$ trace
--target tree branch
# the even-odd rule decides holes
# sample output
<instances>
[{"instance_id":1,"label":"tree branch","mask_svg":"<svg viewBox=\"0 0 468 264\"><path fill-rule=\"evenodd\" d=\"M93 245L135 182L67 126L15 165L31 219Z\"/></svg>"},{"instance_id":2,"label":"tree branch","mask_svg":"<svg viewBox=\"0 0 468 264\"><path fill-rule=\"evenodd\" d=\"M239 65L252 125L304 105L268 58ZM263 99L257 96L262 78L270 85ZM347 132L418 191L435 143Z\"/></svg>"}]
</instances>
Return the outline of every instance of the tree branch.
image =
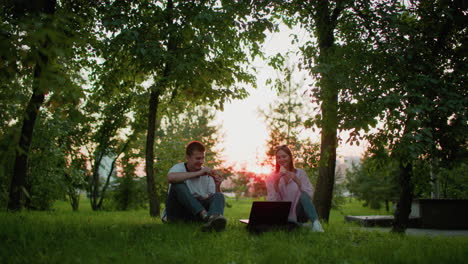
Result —
<instances>
[{"instance_id":1,"label":"tree branch","mask_svg":"<svg viewBox=\"0 0 468 264\"><path fill-rule=\"evenodd\" d=\"M100 198L98 203L97 208L101 208L104 197L104 195L109 185L110 181L110 179L114 170L116 161L120 156L127 148L132 138L133 137L129 137L129 138L117 155L113 161L112 161L110 170L107 176L105 184L101 192Z\"/></svg>"},{"instance_id":2,"label":"tree branch","mask_svg":"<svg viewBox=\"0 0 468 264\"><path fill-rule=\"evenodd\" d=\"M352 1L350 0L337 0L336 2L336 6L334 10L332 12L330 19L330 23L334 25L336 25L337 20L339 16L344 9L348 1Z\"/></svg>"}]
</instances>

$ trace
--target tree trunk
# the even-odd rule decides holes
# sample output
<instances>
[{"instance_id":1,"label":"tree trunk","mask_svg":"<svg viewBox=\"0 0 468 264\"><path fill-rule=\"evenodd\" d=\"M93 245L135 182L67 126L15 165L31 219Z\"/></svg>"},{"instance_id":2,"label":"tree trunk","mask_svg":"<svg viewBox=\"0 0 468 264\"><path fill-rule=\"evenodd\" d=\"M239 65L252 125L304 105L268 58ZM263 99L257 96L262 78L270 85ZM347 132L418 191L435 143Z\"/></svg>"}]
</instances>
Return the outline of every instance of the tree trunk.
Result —
<instances>
[{"instance_id":1,"label":"tree trunk","mask_svg":"<svg viewBox=\"0 0 468 264\"><path fill-rule=\"evenodd\" d=\"M155 181L154 176L154 145L158 106L159 102L160 90L155 90L157 91L152 90L150 96L149 103L148 126L146 144L146 160L145 165L147 184L147 188L150 207L150 216L155 217L159 216L160 209L160 205L156 195Z\"/></svg>"},{"instance_id":2,"label":"tree trunk","mask_svg":"<svg viewBox=\"0 0 468 264\"><path fill-rule=\"evenodd\" d=\"M43 69L42 68L43 63L48 63L47 62L47 56L41 56L42 63L38 63L36 65L34 74L33 91L32 96L26 108L19 140L18 147L16 150L16 154L13 174L10 186L9 200L8 205L8 210L15 211L22 210L26 196L30 196L27 193L28 175L27 171L28 167L28 158L35 124L40 108L44 101L45 93L39 89L39 78Z\"/></svg>"},{"instance_id":3,"label":"tree trunk","mask_svg":"<svg viewBox=\"0 0 468 264\"><path fill-rule=\"evenodd\" d=\"M100 193L99 201L97 204L97 210L103 209L102 208L103 200L104 200L107 189L110 183L110 180L115 169L115 166L116 162L120 156L121 154L125 152L127 148L130 143L131 139L131 136L125 143L124 145L112 162L111 165L110 170L106 178L106 181Z\"/></svg>"},{"instance_id":4,"label":"tree trunk","mask_svg":"<svg viewBox=\"0 0 468 264\"><path fill-rule=\"evenodd\" d=\"M412 167L411 163L404 164L403 161L400 161L399 177L400 193L400 197L396 207L395 215L395 219L393 225L392 232L400 233L404 233L408 225L410 212L411 212L411 206L413 194L413 187L411 183Z\"/></svg>"},{"instance_id":5,"label":"tree trunk","mask_svg":"<svg viewBox=\"0 0 468 264\"><path fill-rule=\"evenodd\" d=\"M328 99L322 103L322 113L324 121L322 128L321 139L321 148L319 168L319 176L317 181L315 194L314 197L314 203L317 209L317 212L320 218L328 223L329 215L331 209L335 179L336 150L337 140L337 133L336 122L331 121L336 119L336 103L338 102ZM335 103L335 107L329 105ZM326 89L324 86L322 89Z\"/></svg>"},{"instance_id":6,"label":"tree trunk","mask_svg":"<svg viewBox=\"0 0 468 264\"><path fill-rule=\"evenodd\" d=\"M72 211L77 212L79 209L79 199L80 199L79 195L77 196L75 196L71 197L71 201Z\"/></svg>"},{"instance_id":7,"label":"tree trunk","mask_svg":"<svg viewBox=\"0 0 468 264\"><path fill-rule=\"evenodd\" d=\"M89 186L90 202L92 210L98 210L98 200L100 195L99 192L100 179L99 170L104 154L102 150L100 150L98 156L95 160L92 175L90 179ZM100 145L99 148L97 149L100 149Z\"/></svg>"},{"instance_id":8,"label":"tree trunk","mask_svg":"<svg viewBox=\"0 0 468 264\"><path fill-rule=\"evenodd\" d=\"M69 200L71 206L73 211L78 211L79 207L80 195L80 191L78 191L72 186L68 186L67 189L67 193ZM66 173L65 172L64 177L66 180L71 182L72 180L70 174Z\"/></svg>"},{"instance_id":9,"label":"tree trunk","mask_svg":"<svg viewBox=\"0 0 468 264\"><path fill-rule=\"evenodd\" d=\"M27 105L23 118L23 122L20 134L18 146L15 153L15 161L13 175L11 179L8 206L8 210L15 211L20 211L23 207L23 202L28 195L28 158L36 119L39 114L40 108L44 102L46 91L41 80L42 75L48 65L49 57L42 52L39 52L33 75L33 82L32 87L33 93ZM14 3L13 9L14 15L20 17L25 15L29 12L34 13L54 14L55 10L56 0L45 0L38 2L28 2L18 1ZM47 37L42 46L42 50L47 50L50 45L50 41Z\"/></svg>"},{"instance_id":10,"label":"tree trunk","mask_svg":"<svg viewBox=\"0 0 468 264\"><path fill-rule=\"evenodd\" d=\"M38 61L36 63L34 72L33 89L33 93L27 105L19 138L18 148L16 149L14 169L10 187L8 210L17 211L22 209L25 201L29 199L28 174L28 158L34 130L35 122L39 114L40 108L44 101L46 92L41 85L41 77L49 60L48 56L42 53L39 53ZM46 40L43 46L44 49L47 49L49 45L49 41Z\"/></svg>"},{"instance_id":11,"label":"tree trunk","mask_svg":"<svg viewBox=\"0 0 468 264\"><path fill-rule=\"evenodd\" d=\"M102 205L104 200L107 189L110 183L110 178L111 178L114 171L115 165L116 162L119 156L118 156L112 161L110 169L106 178L106 181L100 193L99 200L96 207L97 210L101 210L102 209Z\"/></svg>"},{"instance_id":12,"label":"tree trunk","mask_svg":"<svg viewBox=\"0 0 468 264\"><path fill-rule=\"evenodd\" d=\"M72 190L70 190L69 193L70 204L72 208L72 210L76 212L77 211L79 210L80 194L80 192L76 193L72 193Z\"/></svg>"},{"instance_id":13,"label":"tree trunk","mask_svg":"<svg viewBox=\"0 0 468 264\"><path fill-rule=\"evenodd\" d=\"M319 217L328 223L333 197L333 190L335 179L336 152L337 142L337 130L338 124L337 120L338 98L338 86L334 80L332 71L321 71L320 82L320 92L322 104L321 107L322 114L321 129L321 148L319 168L319 175L314 196L314 201ZM320 51L318 62L319 67L329 64L330 56L333 56L334 44L334 29L336 24L336 20L342 8L340 4L330 15L328 1L320 1L317 5L317 13L315 17L317 37Z\"/></svg>"},{"instance_id":14,"label":"tree trunk","mask_svg":"<svg viewBox=\"0 0 468 264\"><path fill-rule=\"evenodd\" d=\"M320 164L319 171L319 175L316 186L316 190L314 196L314 203L317 209L317 212L320 218L328 223L329 215L331 208L333 195L333 191L335 179L336 148L336 129L334 134L332 131L323 131L326 129L322 129L321 144Z\"/></svg>"},{"instance_id":15,"label":"tree trunk","mask_svg":"<svg viewBox=\"0 0 468 264\"><path fill-rule=\"evenodd\" d=\"M149 102L148 125L146 147L146 160L145 167L147 178L147 188L150 207L150 217L158 217L160 213L160 204L156 195L156 188L154 176L154 147L155 133L157 122L157 114L159 101L161 93L167 84L167 78L170 74L173 62L175 61L171 60L167 61L162 75L163 79L153 87L152 86ZM169 29L173 24L173 1L169 0L167 3L166 12L167 13L166 18ZM168 30L168 41L167 46L168 52L174 52L176 49L176 41L170 32Z\"/></svg>"}]
</instances>

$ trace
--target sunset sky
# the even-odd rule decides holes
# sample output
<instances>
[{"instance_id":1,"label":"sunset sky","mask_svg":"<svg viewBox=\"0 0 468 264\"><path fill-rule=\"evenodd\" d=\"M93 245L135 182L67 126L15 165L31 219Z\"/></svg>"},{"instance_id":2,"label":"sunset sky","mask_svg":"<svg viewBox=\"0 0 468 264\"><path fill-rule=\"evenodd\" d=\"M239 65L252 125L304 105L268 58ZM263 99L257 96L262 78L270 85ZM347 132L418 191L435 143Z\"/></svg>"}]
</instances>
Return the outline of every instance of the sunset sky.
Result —
<instances>
[{"instance_id":1,"label":"sunset sky","mask_svg":"<svg viewBox=\"0 0 468 264\"><path fill-rule=\"evenodd\" d=\"M216 122L222 125L222 131L224 135L224 140L222 146L224 149L223 157L228 163L238 169L245 166L248 169L255 172L269 172L268 168L261 168L259 163L265 156L266 145L265 144L268 137L268 133L266 125L264 121L260 116L258 111L259 107L264 109L276 99L276 92L269 87L265 85L266 78L276 76L276 72L261 60L256 60L254 64L257 68L257 89L249 88L250 96L243 100L235 100L225 105L224 111L218 113ZM279 52L283 53L289 50L294 50L295 47L290 44L289 35L293 32L284 25L279 33L270 34L267 39L263 47L268 56ZM341 144L338 149L338 156L360 156L363 151L363 147L352 146L348 146ZM296 32L300 40L305 41L306 33L302 30L297 29ZM309 133L313 141L319 143L321 135ZM295 78L300 78L308 75L298 72Z\"/></svg>"}]
</instances>

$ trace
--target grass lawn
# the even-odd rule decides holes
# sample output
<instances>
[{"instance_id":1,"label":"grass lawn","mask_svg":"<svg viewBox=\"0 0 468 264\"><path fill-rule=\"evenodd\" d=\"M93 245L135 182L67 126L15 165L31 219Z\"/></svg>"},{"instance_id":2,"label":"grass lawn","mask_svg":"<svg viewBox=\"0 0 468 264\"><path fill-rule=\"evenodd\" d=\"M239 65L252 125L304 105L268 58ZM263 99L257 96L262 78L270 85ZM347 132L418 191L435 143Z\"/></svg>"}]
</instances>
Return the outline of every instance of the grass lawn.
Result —
<instances>
[{"instance_id":1,"label":"grass lawn","mask_svg":"<svg viewBox=\"0 0 468 264\"><path fill-rule=\"evenodd\" d=\"M57 203L55 210L48 212L30 212L14 213L0 212L0 263L200 263L398 263L468 263L468 237L416 236L404 236L388 233L361 231L351 224L344 222L344 214L389 214L383 210L377 211L362 207L359 202L350 201L339 211L332 211L329 224L324 225L325 233L315 233L308 230L299 230L288 233L279 231L266 233L261 235L251 235L245 230L245 226L238 222L238 218L248 218L252 199L233 200L227 199L231 207L226 209L225 214L228 219L228 225L225 232L217 233L202 233L198 224L162 224L159 219L152 219L146 210L122 212L92 212L86 200L82 201L79 212L72 212L69 205L64 202Z\"/></svg>"}]
</instances>

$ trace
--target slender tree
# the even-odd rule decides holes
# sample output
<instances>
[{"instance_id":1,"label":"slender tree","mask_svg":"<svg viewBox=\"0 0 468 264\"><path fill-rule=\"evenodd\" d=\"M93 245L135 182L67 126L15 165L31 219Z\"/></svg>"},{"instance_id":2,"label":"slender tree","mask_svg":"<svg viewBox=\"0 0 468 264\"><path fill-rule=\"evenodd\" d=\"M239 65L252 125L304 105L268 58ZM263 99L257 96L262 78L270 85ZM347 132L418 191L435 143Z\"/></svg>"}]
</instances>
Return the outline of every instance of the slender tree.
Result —
<instances>
[{"instance_id":1,"label":"slender tree","mask_svg":"<svg viewBox=\"0 0 468 264\"><path fill-rule=\"evenodd\" d=\"M253 82L254 78L241 64L250 60L248 54L259 54L259 42L265 38L264 32L272 24L262 16L263 3L254 2L220 1L175 1L169 0L160 2L150 1L142 1L138 3L120 2L112 2L105 8L109 11L102 22L110 36L108 52L105 57L110 70L122 71L123 76L130 76L124 70L151 82L148 91L147 134L146 145L146 169L151 216L159 215L159 202L156 197L154 173L154 152L155 132L158 126L158 113L162 107L161 103L168 98L181 97L188 101L213 105L222 108L224 102L230 98L241 98L247 95L243 87L233 86L238 82Z\"/></svg>"},{"instance_id":2,"label":"slender tree","mask_svg":"<svg viewBox=\"0 0 468 264\"><path fill-rule=\"evenodd\" d=\"M315 120L321 131L319 174L316 186L316 191L314 195L314 203L316 206L319 217L327 221L332 204L333 190L335 179L335 173L337 138L337 134L339 122L338 117L338 99L340 91L340 79L343 73L338 73L336 65L337 52L340 50L336 43L336 38L335 34L340 17L344 9L348 6L351 1L347 0L340 0L331 2L323 0L317 1L290 1L278 2L279 7L285 11L288 17L286 21L293 24L297 22L304 28L305 28L315 42L307 42L301 49L303 57L303 64L305 68L309 70L312 76L317 79L317 85L313 92L320 105L321 113L319 119Z\"/></svg>"},{"instance_id":3,"label":"slender tree","mask_svg":"<svg viewBox=\"0 0 468 264\"><path fill-rule=\"evenodd\" d=\"M9 54L2 54L7 70L11 73L11 69L17 69L16 74L8 74L7 78L12 77L17 80L7 80L6 86L10 86L7 91L13 92L13 98L27 97L26 101L20 103L21 114L17 120L1 120L10 124L18 121L21 127L18 137L18 147L16 147L15 160L11 180L8 206L9 210L22 210L29 187L28 170L28 156L30 149L36 120L44 107L44 103L54 97L66 96L70 98L78 99L81 95L76 72L82 69L87 56L86 47L90 42L93 30L92 21L93 14L91 6L84 3L70 2L59 3L55 0L46 0L42 1L2 1L2 23L7 30L2 32L2 39L8 35L6 45L9 50ZM24 89L13 90L10 88L19 86Z\"/></svg>"},{"instance_id":4,"label":"slender tree","mask_svg":"<svg viewBox=\"0 0 468 264\"><path fill-rule=\"evenodd\" d=\"M39 51L35 64L33 76L32 95L26 107L20 134L19 139L18 147L16 151L16 155L13 175L10 186L8 210L21 210L23 206L22 203L27 192L27 188L28 178L27 174L29 149L31 144L35 122L40 108L44 101L45 95L47 92L47 86L44 82L44 76L49 63L49 56L47 52L51 44L51 40L46 36L45 40L37 47ZM43 23L50 25L51 21L51 16L55 11L56 0L42 1L40 3L30 6L31 3L15 2L12 6L13 14L18 18L26 16L34 16L39 17L41 14L48 19Z\"/></svg>"},{"instance_id":5,"label":"slender tree","mask_svg":"<svg viewBox=\"0 0 468 264\"><path fill-rule=\"evenodd\" d=\"M310 138L306 138L303 133L307 130L305 124L312 114L308 107L309 99L305 92L303 79L297 80L298 76L295 74L298 70L297 65L286 65L278 74L278 78L269 83L273 84L273 89L277 91L278 97L275 101L268 106L268 109L260 109L261 116L266 120L269 133L269 137L267 141L267 150L266 155L268 159L266 163L274 168L275 152L276 147L283 144L288 144L294 153L297 166L303 168L313 180L314 183L316 179L319 156L319 145L315 143L311 142Z\"/></svg>"}]
</instances>

